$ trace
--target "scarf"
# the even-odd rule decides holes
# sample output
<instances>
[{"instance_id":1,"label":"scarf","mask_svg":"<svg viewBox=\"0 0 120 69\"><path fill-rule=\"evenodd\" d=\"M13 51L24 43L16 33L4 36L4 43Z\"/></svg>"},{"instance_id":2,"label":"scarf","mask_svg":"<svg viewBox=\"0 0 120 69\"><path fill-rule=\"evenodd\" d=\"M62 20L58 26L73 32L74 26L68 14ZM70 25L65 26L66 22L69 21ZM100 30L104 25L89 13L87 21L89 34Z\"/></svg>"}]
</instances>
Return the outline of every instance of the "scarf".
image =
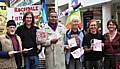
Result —
<instances>
[{"instance_id":1,"label":"scarf","mask_svg":"<svg viewBox=\"0 0 120 69\"><path fill-rule=\"evenodd\" d=\"M19 46L15 35L12 35L8 33L7 34L10 38L12 41L13 47L15 51L19 51Z\"/></svg>"},{"instance_id":2,"label":"scarf","mask_svg":"<svg viewBox=\"0 0 120 69\"><path fill-rule=\"evenodd\" d=\"M58 23L51 23L49 22L48 24L52 29L53 30L55 31L57 27Z\"/></svg>"}]
</instances>

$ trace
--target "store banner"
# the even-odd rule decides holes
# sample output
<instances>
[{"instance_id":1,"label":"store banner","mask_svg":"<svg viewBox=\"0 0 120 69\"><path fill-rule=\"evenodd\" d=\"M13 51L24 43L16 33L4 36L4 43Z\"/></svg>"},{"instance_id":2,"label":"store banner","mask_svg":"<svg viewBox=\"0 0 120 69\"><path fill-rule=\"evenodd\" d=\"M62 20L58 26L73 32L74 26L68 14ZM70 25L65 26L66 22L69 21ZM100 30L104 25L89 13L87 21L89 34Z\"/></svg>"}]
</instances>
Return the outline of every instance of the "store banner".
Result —
<instances>
[{"instance_id":1,"label":"store banner","mask_svg":"<svg viewBox=\"0 0 120 69\"><path fill-rule=\"evenodd\" d=\"M41 0L10 0L10 7L18 7L19 5L19 7L23 6L32 5L40 1Z\"/></svg>"},{"instance_id":2,"label":"store banner","mask_svg":"<svg viewBox=\"0 0 120 69\"><path fill-rule=\"evenodd\" d=\"M35 21L35 25L37 25L38 22L39 24L38 19L40 12L41 9L39 8L42 6L38 5L33 5L31 6L27 6L19 7L11 8L7 8L7 21L10 20L15 20L17 27L23 24L23 16L25 13L25 12L29 11L33 12Z\"/></svg>"}]
</instances>

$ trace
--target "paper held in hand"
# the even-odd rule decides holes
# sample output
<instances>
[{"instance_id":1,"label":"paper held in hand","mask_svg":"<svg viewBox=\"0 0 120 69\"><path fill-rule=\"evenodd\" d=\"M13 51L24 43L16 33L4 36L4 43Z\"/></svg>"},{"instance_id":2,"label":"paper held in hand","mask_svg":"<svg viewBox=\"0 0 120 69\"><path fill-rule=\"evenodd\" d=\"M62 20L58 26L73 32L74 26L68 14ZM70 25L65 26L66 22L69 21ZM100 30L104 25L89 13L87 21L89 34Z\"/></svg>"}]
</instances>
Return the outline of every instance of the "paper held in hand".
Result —
<instances>
[{"instance_id":1,"label":"paper held in hand","mask_svg":"<svg viewBox=\"0 0 120 69\"><path fill-rule=\"evenodd\" d=\"M97 39L94 39L94 43L92 44L94 44L93 49L93 51L102 51L102 41Z\"/></svg>"},{"instance_id":2,"label":"paper held in hand","mask_svg":"<svg viewBox=\"0 0 120 69\"><path fill-rule=\"evenodd\" d=\"M34 48L30 48L26 49L21 50L24 52L25 51L29 51L33 49Z\"/></svg>"},{"instance_id":3,"label":"paper held in hand","mask_svg":"<svg viewBox=\"0 0 120 69\"><path fill-rule=\"evenodd\" d=\"M13 51L10 53L20 53L20 51Z\"/></svg>"},{"instance_id":4,"label":"paper held in hand","mask_svg":"<svg viewBox=\"0 0 120 69\"><path fill-rule=\"evenodd\" d=\"M42 51L39 53L39 57L41 60L45 60L45 55L44 50L45 52L45 47L42 47Z\"/></svg>"},{"instance_id":5,"label":"paper held in hand","mask_svg":"<svg viewBox=\"0 0 120 69\"><path fill-rule=\"evenodd\" d=\"M82 46L81 48L79 48L72 52L71 53L74 58L79 58L84 54L84 50Z\"/></svg>"},{"instance_id":6,"label":"paper held in hand","mask_svg":"<svg viewBox=\"0 0 120 69\"><path fill-rule=\"evenodd\" d=\"M46 36L47 38L46 33L44 30L38 29L36 33L36 37L37 41L46 40Z\"/></svg>"},{"instance_id":7,"label":"paper held in hand","mask_svg":"<svg viewBox=\"0 0 120 69\"><path fill-rule=\"evenodd\" d=\"M53 34L48 37L50 40L55 39L59 39L63 36L59 33L57 32L53 33L51 33Z\"/></svg>"},{"instance_id":8,"label":"paper held in hand","mask_svg":"<svg viewBox=\"0 0 120 69\"><path fill-rule=\"evenodd\" d=\"M75 38L72 38L68 40L68 44L70 47L74 47L77 46L77 43Z\"/></svg>"}]
</instances>

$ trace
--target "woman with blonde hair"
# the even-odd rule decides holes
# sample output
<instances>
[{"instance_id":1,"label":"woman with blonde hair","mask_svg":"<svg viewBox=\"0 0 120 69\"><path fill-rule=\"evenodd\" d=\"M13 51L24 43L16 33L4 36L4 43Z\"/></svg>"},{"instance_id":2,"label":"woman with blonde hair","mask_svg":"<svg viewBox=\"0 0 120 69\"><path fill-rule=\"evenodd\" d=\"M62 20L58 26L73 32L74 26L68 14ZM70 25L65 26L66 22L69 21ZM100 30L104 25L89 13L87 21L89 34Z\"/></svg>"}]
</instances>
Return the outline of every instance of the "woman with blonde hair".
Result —
<instances>
[{"instance_id":1,"label":"woman with blonde hair","mask_svg":"<svg viewBox=\"0 0 120 69\"><path fill-rule=\"evenodd\" d=\"M88 28L89 32L87 33L83 39L83 42L84 52L85 50L84 55L85 65L86 69L94 69L92 68L97 69L102 69L101 62L103 55L102 51L96 51L92 48L96 46L94 43L95 38L97 40L101 40L102 42L102 36L98 31L98 27L97 23L95 19L93 19L91 20L90 21L88 25Z\"/></svg>"}]
</instances>

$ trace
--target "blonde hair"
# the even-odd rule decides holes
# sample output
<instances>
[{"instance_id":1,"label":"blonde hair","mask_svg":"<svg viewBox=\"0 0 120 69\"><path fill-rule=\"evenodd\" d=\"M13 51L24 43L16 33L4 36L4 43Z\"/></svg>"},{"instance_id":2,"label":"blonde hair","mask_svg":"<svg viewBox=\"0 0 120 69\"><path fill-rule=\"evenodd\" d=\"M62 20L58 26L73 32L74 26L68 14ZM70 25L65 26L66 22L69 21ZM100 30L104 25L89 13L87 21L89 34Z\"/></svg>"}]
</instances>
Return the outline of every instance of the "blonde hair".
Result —
<instances>
[{"instance_id":1,"label":"blonde hair","mask_svg":"<svg viewBox=\"0 0 120 69\"><path fill-rule=\"evenodd\" d=\"M88 24L87 32L91 32L90 31L89 27L92 22L96 22L97 27L97 31L98 31L98 27L99 28L97 23L96 20L97 19L93 19L89 21Z\"/></svg>"}]
</instances>

